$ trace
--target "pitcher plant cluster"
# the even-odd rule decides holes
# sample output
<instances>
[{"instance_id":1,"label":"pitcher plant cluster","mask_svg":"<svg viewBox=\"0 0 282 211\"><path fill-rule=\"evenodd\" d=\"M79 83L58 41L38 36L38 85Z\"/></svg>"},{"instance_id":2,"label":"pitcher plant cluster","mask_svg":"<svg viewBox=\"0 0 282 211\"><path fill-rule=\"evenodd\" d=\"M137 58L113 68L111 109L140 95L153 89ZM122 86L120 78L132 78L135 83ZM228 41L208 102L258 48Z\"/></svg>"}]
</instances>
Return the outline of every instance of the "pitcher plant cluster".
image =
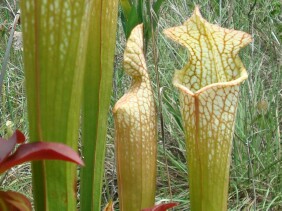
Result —
<instances>
[{"instance_id":1,"label":"pitcher plant cluster","mask_svg":"<svg viewBox=\"0 0 282 211\"><path fill-rule=\"evenodd\" d=\"M55 0L45 1L26 0L21 2L23 36L24 44L24 62L28 105L29 135L30 143L24 143L26 137L17 130L8 140L0 139L0 174L13 166L28 161L37 161L32 163L34 198L35 210L100 210L101 204L107 125L107 115L110 103L117 19L118 2L97 0L60 1ZM240 49L252 41L251 36L245 32L222 28L206 21L201 15L197 6L191 17L182 25L164 30L165 36L189 49L189 59L183 69L176 71L172 82L179 91L181 113L184 127L189 175L189 188L192 211L227 211L229 173L232 142L240 85L247 77L247 73L238 55ZM117 101L113 109L115 128L115 144L119 202L119 211L163 211L177 205L175 203L155 205L157 162L157 140L158 134L157 109L144 54L144 37L151 36L148 30L143 33L143 19L129 22L138 12L139 7L125 1L121 1L124 23L131 22L123 27L128 37L124 55L124 71L132 78L131 86L121 99ZM32 210L31 204L25 196L11 191L0 191L0 210ZM80 195L78 204L76 197L76 165L59 161L46 161L51 159L70 161L84 166L80 168ZM80 121L82 115L82 150L83 162L77 153ZM159 0L151 7L158 11L163 0ZM103 210L114 210L112 201ZM14 152L15 144L19 145Z\"/></svg>"}]
</instances>

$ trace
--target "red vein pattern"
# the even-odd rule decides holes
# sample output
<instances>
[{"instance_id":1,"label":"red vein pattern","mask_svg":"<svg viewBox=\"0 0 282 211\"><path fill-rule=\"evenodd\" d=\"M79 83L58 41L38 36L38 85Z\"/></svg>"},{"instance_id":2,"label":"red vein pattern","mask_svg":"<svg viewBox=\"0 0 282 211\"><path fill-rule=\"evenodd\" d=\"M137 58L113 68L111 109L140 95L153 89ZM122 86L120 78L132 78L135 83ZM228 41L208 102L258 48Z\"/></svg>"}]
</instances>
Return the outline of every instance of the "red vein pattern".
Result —
<instances>
[{"instance_id":1,"label":"red vein pattern","mask_svg":"<svg viewBox=\"0 0 282 211\"><path fill-rule=\"evenodd\" d=\"M124 68L127 74L132 77L132 84L129 90L116 104L113 110L115 122L116 136L116 151L119 195L120 211L139 211L143 208L154 206L156 179L156 148L157 136L156 111L153 94L148 74L143 51L143 36L142 25L138 25L133 30L128 40L124 55Z\"/></svg>"},{"instance_id":2,"label":"red vein pattern","mask_svg":"<svg viewBox=\"0 0 282 211\"><path fill-rule=\"evenodd\" d=\"M197 6L192 16L181 26L166 29L164 33L173 40L188 48L190 55L189 61L182 70L176 72L172 83L180 90L180 100L186 136L188 166L189 170L189 183L191 203L191 210L195 211L204 210L214 211L227 210L227 199L232 138L234 129L234 124L238 101L239 86L247 77L247 73L238 55L239 50L252 41L250 34L239 31L222 28L217 25L208 23L201 15Z\"/></svg>"}]
</instances>

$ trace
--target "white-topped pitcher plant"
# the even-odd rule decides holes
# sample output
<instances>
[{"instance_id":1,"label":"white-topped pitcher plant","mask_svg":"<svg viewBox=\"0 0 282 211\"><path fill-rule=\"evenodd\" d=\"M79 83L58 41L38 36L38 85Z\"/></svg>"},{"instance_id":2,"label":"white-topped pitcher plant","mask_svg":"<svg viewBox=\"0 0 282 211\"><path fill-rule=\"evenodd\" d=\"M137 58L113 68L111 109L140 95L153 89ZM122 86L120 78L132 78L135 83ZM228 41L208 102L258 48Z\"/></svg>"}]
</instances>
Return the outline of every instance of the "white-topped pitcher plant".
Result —
<instances>
[{"instance_id":1,"label":"white-topped pitcher plant","mask_svg":"<svg viewBox=\"0 0 282 211\"><path fill-rule=\"evenodd\" d=\"M251 36L245 32L222 28L217 25L211 24L204 19L201 15L197 6L194 13L183 25L167 29L164 32L169 38L188 48L190 55L189 60L182 70L176 71L173 81L174 86L178 88L180 95L181 112L184 124L186 139L189 176L189 185L191 205L191 211L216 211L227 210L227 202L232 141L240 85L247 77L247 73L238 55L239 50L252 41Z\"/></svg>"},{"instance_id":2,"label":"white-topped pitcher plant","mask_svg":"<svg viewBox=\"0 0 282 211\"><path fill-rule=\"evenodd\" d=\"M153 206L155 201L156 179L156 155L157 133L157 125L156 121L157 115L152 89L143 52L143 25L139 24L133 29L127 43L124 55L124 69L127 74L132 77L132 83L130 88L126 94L117 102L113 110L115 123L116 154L118 182L119 203L121 211L136 211Z\"/></svg>"}]
</instances>

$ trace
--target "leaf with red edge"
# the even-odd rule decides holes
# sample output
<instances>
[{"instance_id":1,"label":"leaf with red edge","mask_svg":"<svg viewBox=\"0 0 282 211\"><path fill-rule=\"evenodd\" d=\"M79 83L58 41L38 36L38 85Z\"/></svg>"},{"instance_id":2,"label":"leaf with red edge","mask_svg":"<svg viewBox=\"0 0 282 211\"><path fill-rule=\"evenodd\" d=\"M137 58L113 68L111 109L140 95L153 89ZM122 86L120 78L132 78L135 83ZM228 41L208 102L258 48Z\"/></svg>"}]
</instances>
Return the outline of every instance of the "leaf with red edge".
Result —
<instances>
[{"instance_id":1,"label":"leaf with red edge","mask_svg":"<svg viewBox=\"0 0 282 211\"><path fill-rule=\"evenodd\" d=\"M20 144L24 143L26 139L24 135L21 131L17 130L13 133L16 134L16 139L18 144Z\"/></svg>"},{"instance_id":2,"label":"leaf with red edge","mask_svg":"<svg viewBox=\"0 0 282 211\"><path fill-rule=\"evenodd\" d=\"M81 159L77 153L71 148L66 145L60 143L44 142L35 142L33 143L23 144L18 147L15 153L8 157L4 162L0 163L0 173L2 173L12 167L16 165L18 165L25 162L39 160L62 160L72 162L80 165L84 165L83 161Z\"/></svg>"},{"instance_id":3,"label":"leaf with red edge","mask_svg":"<svg viewBox=\"0 0 282 211\"><path fill-rule=\"evenodd\" d=\"M22 194L16 192L10 191L0 191L0 210L3 211L32 211L32 207L30 201Z\"/></svg>"},{"instance_id":4,"label":"leaf with red edge","mask_svg":"<svg viewBox=\"0 0 282 211\"><path fill-rule=\"evenodd\" d=\"M176 206L179 204L177 203L171 202L173 203L171 203L156 205L154 207L150 208L143 209L140 211L166 211L166 210Z\"/></svg>"},{"instance_id":5,"label":"leaf with red edge","mask_svg":"<svg viewBox=\"0 0 282 211\"><path fill-rule=\"evenodd\" d=\"M25 141L25 137L24 136L20 131L16 130L12 136L7 140L0 138L0 164L8 157L13 150L16 144L19 143L23 143Z\"/></svg>"}]
</instances>

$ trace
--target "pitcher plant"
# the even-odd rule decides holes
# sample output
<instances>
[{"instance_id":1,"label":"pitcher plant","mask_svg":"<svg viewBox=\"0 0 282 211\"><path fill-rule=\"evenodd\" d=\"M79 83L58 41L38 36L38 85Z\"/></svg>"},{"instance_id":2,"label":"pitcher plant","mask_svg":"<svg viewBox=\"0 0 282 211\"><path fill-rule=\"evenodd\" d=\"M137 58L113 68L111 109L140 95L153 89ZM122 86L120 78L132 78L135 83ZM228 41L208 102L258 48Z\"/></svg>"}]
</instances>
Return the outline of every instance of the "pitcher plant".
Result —
<instances>
[{"instance_id":1,"label":"pitcher plant","mask_svg":"<svg viewBox=\"0 0 282 211\"><path fill-rule=\"evenodd\" d=\"M210 23L205 20L201 15L198 7L196 7L192 15L183 25L167 29L164 32L169 38L188 48L190 55L189 61L182 70L176 71L173 81L174 86L178 88L180 95L181 112L185 130L189 176L189 185L191 205L191 210L196 211L205 210L214 211L227 210L227 203L230 161L231 157L232 140L239 93L239 86L247 77L247 73L238 55L238 51L253 40L249 34L231 29L226 29Z\"/></svg>"},{"instance_id":2,"label":"pitcher plant","mask_svg":"<svg viewBox=\"0 0 282 211\"><path fill-rule=\"evenodd\" d=\"M21 19L23 34L23 42L24 46L23 50L28 117L29 123L29 134L30 142L57 142L67 145L76 151L78 148L78 142L80 118L80 111L82 95L83 71L86 45L89 13L90 2L86 0L70 1L60 1L54 0L42 1L27 0L20 1L21 13ZM76 178L77 170L75 165L58 161L38 161L32 163L32 173L34 200L35 210L40 210L44 211L53 210L65 210L72 211L76 210L77 205L76 194Z\"/></svg>"},{"instance_id":3,"label":"pitcher plant","mask_svg":"<svg viewBox=\"0 0 282 211\"><path fill-rule=\"evenodd\" d=\"M124 69L128 75L132 76L132 84L129 90L116 104L113 110L115 122L116 138L116 153L119 196L120 211L137 211L154 205L156 184L156 154L157 132L157 125L156 120L157 116L152 89L147 71L143 50L143 25L139 24L133 29L127 43L124 55Z\"/></svg>"}]
</instances>

